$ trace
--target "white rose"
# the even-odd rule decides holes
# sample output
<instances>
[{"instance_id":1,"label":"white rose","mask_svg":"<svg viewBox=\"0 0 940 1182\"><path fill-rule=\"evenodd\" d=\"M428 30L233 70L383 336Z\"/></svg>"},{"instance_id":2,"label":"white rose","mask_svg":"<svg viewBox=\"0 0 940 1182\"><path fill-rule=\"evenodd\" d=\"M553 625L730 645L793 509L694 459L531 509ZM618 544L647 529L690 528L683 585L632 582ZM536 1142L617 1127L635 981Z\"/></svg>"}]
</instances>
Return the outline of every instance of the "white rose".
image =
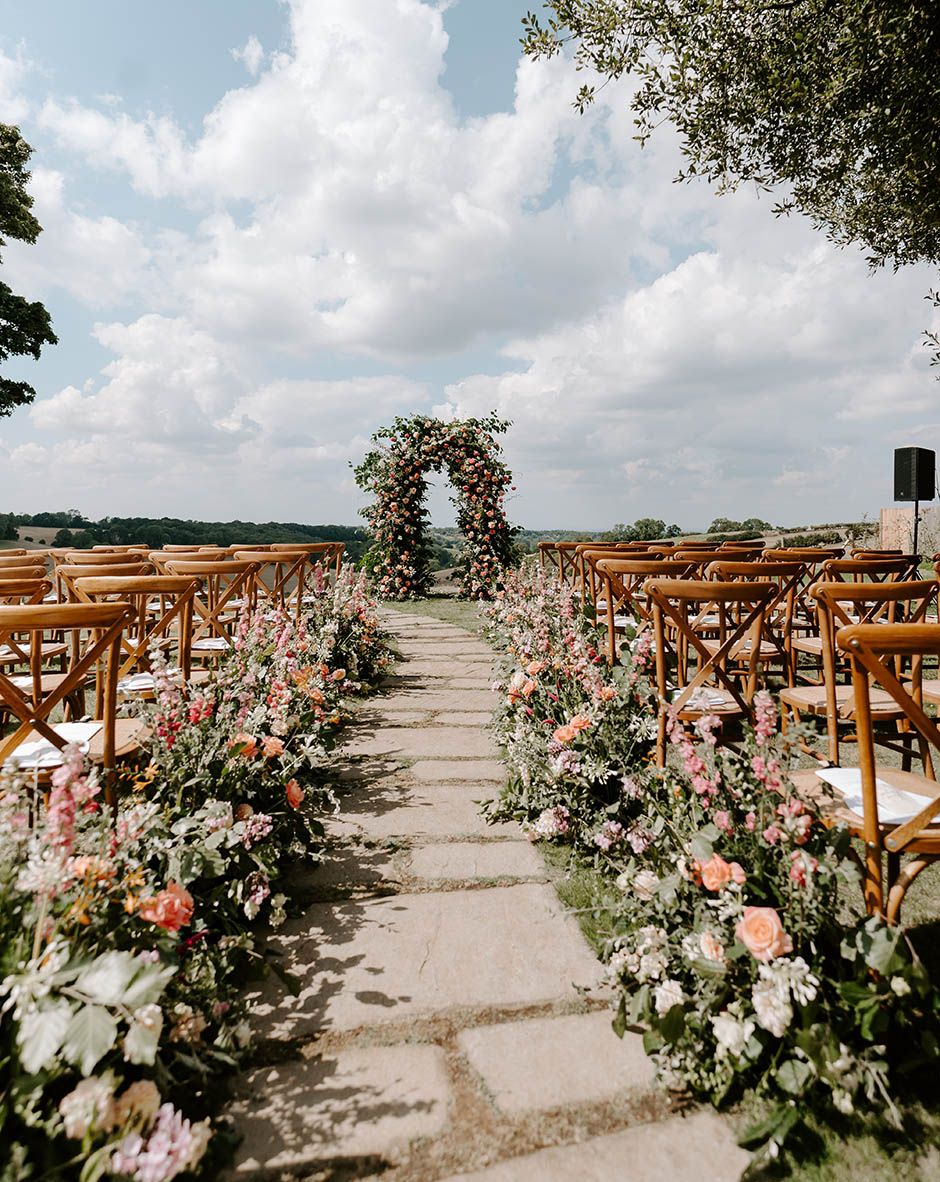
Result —
<instances>
[{"instance_id":1,"label":"white rose","mask_svg":"<svg viewBox=\"0 0 940 1182\"><path fill-rule=\"evenodd\" d=\"M639 872L633 880L632 886L635 896L641 900L646 901L652 898L660 882L659 878L655 873L647 869Z\"/></svg>"},{"instance_id":2,"label":"white rose","mask_svg":"<svg viewBox=\"0 0 940 1182\"><path fill-rule=\"evenodd\" d=\"M654 1003L658 1015L663 1016L676 1005L681 1005L687 1000L679 982L673 979L666 979L654 990Z\"/></svg>"}]
</instances>

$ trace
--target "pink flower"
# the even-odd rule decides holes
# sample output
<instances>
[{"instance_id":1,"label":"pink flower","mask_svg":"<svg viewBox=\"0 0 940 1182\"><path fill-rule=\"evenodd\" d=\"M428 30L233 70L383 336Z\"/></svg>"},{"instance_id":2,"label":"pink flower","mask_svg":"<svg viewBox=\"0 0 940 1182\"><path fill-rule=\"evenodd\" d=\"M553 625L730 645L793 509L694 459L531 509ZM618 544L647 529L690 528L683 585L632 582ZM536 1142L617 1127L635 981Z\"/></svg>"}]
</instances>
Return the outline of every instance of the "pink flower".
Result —
<instances>
[{"instance_id":1,"label":"pink flower","mask_svg":"<svg viewBox=\"0 0 940 1182\"><path fill-rule=\"evenodd\" d=\"M282 740L276 737L268 736L262 740L262 748L265 759L269 759L283 754L285 748Z\"/></svg>"},{"instance_id":2,"label":"pink flower","mask_svg":"<svg viewBox=\"0 0 940 1182\"><path fill-rule=\"evenodd\" d=\"M779 956L790 954L793 950L792 938L784 931L779 915L772 907L745 907L742 920L736 925L735 934L756 959L762 962L767 962Z\"/></svg>"},{"instance_id":3,"label":"pink flower","mask_svg":"<svg viewBox=\"0 0 940 1182\"><path fill-rule=\"evenodd\" d=\"M809 877L817 871L819 864L817 859L803 851L792 851L791 856L790 878L801 887L806 887Z\"/></svg>"},{"instance_id":4,"label":"pink flower","mask_svg":"<svg viewBox=\"0 0 940 1182\"><path fill-rule=\"evenodd\" d=\"M258 753L258 745L254 736L243 732L239 732L228 743L230 749L238 749L237 753L250 758Z\"/></svg>"},{"instance_id":5,"label":"pink flower","mask_svg":"<svg viewBox=\"0 0 940 1182\"><path fill-rule=\"evenodd\" d=\"M190 893L184 887L171 880L165 889L160 891L157 896L142 900L139 909L140 917L171 933L177 933L182 926L186 926L190 923L194 908L194 902Z\"/></svg>"},{"instance_id":6,"label":"pink flower","mask_svg":"<svg viewBox=\"0 0 940 1182\"><path fill-rule=\"evenodd\" d=\"M304 799L305 794L303 789L296 779L291 779L285 786L285 794L289 806L295 810L299 808Z\"/></svg>"},{"instance_id":7,"label":"pink flower","mask_svg":"<svg viewBox=\"0 0 940 1182\"><path fill-rule=\"evenodd\" d=\"M725 886L732 882L741 885L747 879L743 869L737 862L729 863L715 853L707 862L699 864L698 868L701 875L702 883L707 890L715 892L722 890Z\"/></svg>"},{"instance_id":8,"label":"pink flower","mask_svg":"<svg viewBox=\"0 0 940 1182\"><path fill-rule=\"evenodd\" d=\"M712 815L713 822L719 829L727 833L732 833L733 827L729 813L724 810L716 810Z\"/></svg>"}]
</instances>

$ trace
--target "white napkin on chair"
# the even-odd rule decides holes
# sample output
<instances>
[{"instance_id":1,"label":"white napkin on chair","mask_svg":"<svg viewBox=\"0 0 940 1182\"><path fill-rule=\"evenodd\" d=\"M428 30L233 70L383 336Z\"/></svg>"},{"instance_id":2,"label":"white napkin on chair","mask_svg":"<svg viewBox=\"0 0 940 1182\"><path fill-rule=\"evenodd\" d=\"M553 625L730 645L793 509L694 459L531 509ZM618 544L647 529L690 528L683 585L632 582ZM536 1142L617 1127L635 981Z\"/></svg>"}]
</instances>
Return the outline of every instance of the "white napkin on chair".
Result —
<instances>
[{"instance_id":1,"label":"white napkin on chair","mask_svg":"<svg viewBox=\"0 0 940 1182\"><path fill-rule=\"evenodd\" d=\"M930 798L896 788L876 777L876 789L879 822L890 824L901 824L913 818L926 806ZM818 777L833 787L843 796L846 807L860 818L864 816L861 772L859 768L826 768L815 772Z\"/></svg>"},{"instance_id":2,"label":"white napkin on chair","mask_svg":"<svg viewBox=\"0 0 940 1182\"><path fill-rule=\"evenodd\" d=\"M62 751L46 738L38 738L22 744L11 754L11 758L15 758L23 769L39 769L58 767L62 762ZM103 727L103 722L83 722L79 723L60 723L51 728L68 744L77 744L83 753L87 753L90 741Z\"/></svg>"}]
</instances>

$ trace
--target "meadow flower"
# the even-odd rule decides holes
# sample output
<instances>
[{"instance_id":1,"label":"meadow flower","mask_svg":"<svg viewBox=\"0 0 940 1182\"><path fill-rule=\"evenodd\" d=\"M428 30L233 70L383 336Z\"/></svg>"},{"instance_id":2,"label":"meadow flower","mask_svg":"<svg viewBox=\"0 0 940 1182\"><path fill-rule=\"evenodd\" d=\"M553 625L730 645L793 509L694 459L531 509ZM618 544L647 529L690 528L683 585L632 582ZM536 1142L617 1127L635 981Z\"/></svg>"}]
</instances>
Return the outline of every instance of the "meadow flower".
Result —
<instances>
[{"instance_id":1,"label":"meadow flower","mask_svg":"<svg viewBox=\"0 0 940 1182\"><path fill-rule=\"evenodd\" d=\"M752 1002L758 1024L777 1038L782 1038L793 1019L793 1012L788 988L776 979L761 978L754 986L752 992Z\"/></svg>"},{"instance_id":2,"label":"meadow flower","mask_svg":"<svg viewBox=\"0 0 940 1182\"><path fill-rule=\"evenodd\" d=\"M563 836L570 830L570 812L564 805L557 805L542 812L533 826L533 831L541 838L553 838Z\"/></svg>"},{"instance_id":3,"label":"meadow flower","mask_svg":"<svg viewBox=\"0 0 940 1182\"><path fill-rule=\"evenodd\" d=\"M729 863L715 853L707 862L698 864L698 869L703 886L709 891L718 892L733 882L737 885L742 885L747 879L742 867L737 862Z\"/></svg>"},{"instance_id":4,"label":"meadow flower","mask_svg":"<svg viewBox=\"0 0 940 1182\"><path fill-rule=\"evenodd\" d=\"M649 869L642 869L633 878L630 886L635 896L641 900L648 901L653 897L660 882L659 876Z\"/></svg>"},{"instance_id":5,"label":"meadow flower","mask_svg":"<svg viewBox=\"0 0 940 1182\"><path fill-rule=\"evenodd\" d=\"M164 1104L158 1110L155 1122L146 1140L140 1133L133 1133L124 1138L111 1158L110 1169L115 1175L128 1178L135 1182L170 1182L180 1174L196 1167L204 1155L211 1133L207 1122L191 1123L170 1104Z\"/></svg>"},{"instance_id":6,"label":"meadow flower","mask_svg":"<svg viewBox=\"0 0 940 1182\"><path fill-rule=\"evenodd\" d=\"M620 822L613 820L607 820L599 831L593 835L593 841L601 850L607 851L624 839L625 835L624 827Z\"/></svg>"},{"instance_id":7,"label":"meadow flower","mask_svg":"<svg viewBox=\"0 0 940 1182\"><path fill-rule=\"evenodd\" d=\"M305 795L304 790L296 779L292 778L285 786L285 795L289 806L293 809L298 809L304 800Z\"/></svg>"},{"instance_id":8,"label":"meadow flower","mask_svg":"<svg viewBox=\"0 0 940 1182\"><path fill-rule=\"evenodd\" d=\"M138 912L141 918L171 933L177 933L181 927L188 925L192 919L194 904L192 895L178 883L172 881L154 897L142 900Z\"/></svg>"},{"instance_id":9,"label":"meadow flower","mask_svg":"<svg viewBox=\"0 0 940 1182\"><path fill-rule=\"evenodd\" d=\"M741 1019L727 1009L710 1018L717 1045L717 1054L719 1058L730 1056L734 1058L740 1057L755 1029L755 1022L750 1019Z\"/></svg>"},{"instance_id":10,"label":"meadow flower","mask_svg":"<svg viewBox=\"0 0 940 1182\"><path fill-rule=\"evenodd\" d=\"M90 1132L99 1131L108 1132L115 1127L117 1117L114 1101L113 1082L105 1077L92 1076L83 1080L59 1102L59 1112L63 1119L66 1136L73 1139L82 1139Z\"/></svg>"},{"instance_id":11,"label":"meadow flower","mask_svg":"<svg viewBox=\"0 0 940 1182\"><path fill-rule=\"evenodd\" d=\"M682 1005L687 999L679 981L672 979L666 979L654 989L654 1004L657 1014L663 1016L676 1005Z\"/></svg>"}]
</instances>

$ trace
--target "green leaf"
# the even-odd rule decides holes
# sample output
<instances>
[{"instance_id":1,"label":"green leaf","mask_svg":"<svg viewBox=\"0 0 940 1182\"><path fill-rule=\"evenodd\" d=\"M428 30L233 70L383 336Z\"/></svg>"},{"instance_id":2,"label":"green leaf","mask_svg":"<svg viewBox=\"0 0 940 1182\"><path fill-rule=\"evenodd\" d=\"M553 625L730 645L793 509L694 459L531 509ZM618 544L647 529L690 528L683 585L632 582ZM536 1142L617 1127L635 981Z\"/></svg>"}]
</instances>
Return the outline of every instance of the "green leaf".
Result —
<instances>
[{"instance_id":1,"label":"green leaf","mask_svg":"<svg viewBox=\"0 0 940 1182\"><path fill-rule=\"evenodd\" d=\"M20 1052L20 1059L24 1071L31 1075L51 1066L60 1048L72 1016L71 1006L67 1000L59 999L51 1004L43 1005L25 1016L20 1023L17 1033L17 1042Z\"/></svg>"},{"instance_id":2,"label":"green leaf","mask_svg":"<svg viewBox=\"0 0 940 1182\"><path fill-rule=\"evenodd\" d=\"M96 1005L84 1005L72 1018L66 1031L63 1046L63 1052L68 1062L78 1067L84 1076L90 1076L98 1063L114 1046L117 1035L117 1023L107 1009Z\"/></svg>"},{"instance_id":3,"label":"green leaf","mask_svg":"<svg viewBox=\"0 0 940 1182\"><path fill-rule=\"evenodd\" d=\"M771 1111L765 1119L746 1128L738 1140L738 1146L749 1149L756 1149L772 1138L781 1142L797 1122L799 1115L797 1110L791 1103L779 1105Z\"/></svg>"},{"instance_id":4,"label":"green leaf","mask_svg":"<svg viewBox=\"0 0 940 1182\"><path fill-rule=\"evenodd\" d=\"M122 1003L128 986L141 964L140 960L131 953L124 951L111 951L98 956L90 965L81 971L75 982L75 988L88 998L91 1002L106 1006L114 1006Z\"/></svg>"},{"instance_id":5,"label":"green leaf","mask_svg":"<svg viewBox=\"0 0 940 1182\"><path fill-rule=\"evenodd\" d=\"M674 1005L669 1010L660 1023L660 1032L665 1041L674 1045L682 1035L685 1029L686 1021L685 1011L681 1005Z\"/></svg>"},{"instance_id":6,"label":"green leaf","mask_svg":"<svg viewBox=\"0 0 940 1182\"><path fill-rule=\"evenodd\" d=\"M691 967L702 976L712 978L725 976L727 972L727 967L724 963L704 957L699 957L691 962Z\"/></svg>"},{"instance_id":7,"label":"green leaf","mask_svg":"<svg viewBox=\"0 0 940 1182\"><path fill-rule=\"evenodd\" d=\"M128 987L122 999L122 1004L132 1010L158 1001L170 979L176 974L177 968L173 965L152 964L141 966L137 974Z\"/></svg>"},{"instance_id":8,"label":"green leaf","mask_svg":"<svg viewBox=\"0 0 940 1182\"><path fill-rule=\"evenodd\" d=\"M802 1093L815 1074L810 1064L802 1060L791 1059L784 1062L776 1072L776 1081L783 1091L791 1095L798 1096Z\"/></svg>"},{"instance_id":9,"label":"green leaf","mask_svg":"<svg viewBox=\"0 0 940 1182\"><path fill-rule=\"evenodd\" d=\"M626 1008L625 998L621 997L617 1011L612 1022L612 1029L617 1036L622 1039L627 1029Z\"/></svg>"},{"instance_id":10,"label":"green leaf","mask_svg":"<svg viewBox=\"0 0 940 1182\"><path fill-rule=\"evenodd\" d=\"M699 862L707 862L712 858L714 851L711 843L699 833L691 838L690 847L693 855Z\"/></svg>"}]
</instances>

